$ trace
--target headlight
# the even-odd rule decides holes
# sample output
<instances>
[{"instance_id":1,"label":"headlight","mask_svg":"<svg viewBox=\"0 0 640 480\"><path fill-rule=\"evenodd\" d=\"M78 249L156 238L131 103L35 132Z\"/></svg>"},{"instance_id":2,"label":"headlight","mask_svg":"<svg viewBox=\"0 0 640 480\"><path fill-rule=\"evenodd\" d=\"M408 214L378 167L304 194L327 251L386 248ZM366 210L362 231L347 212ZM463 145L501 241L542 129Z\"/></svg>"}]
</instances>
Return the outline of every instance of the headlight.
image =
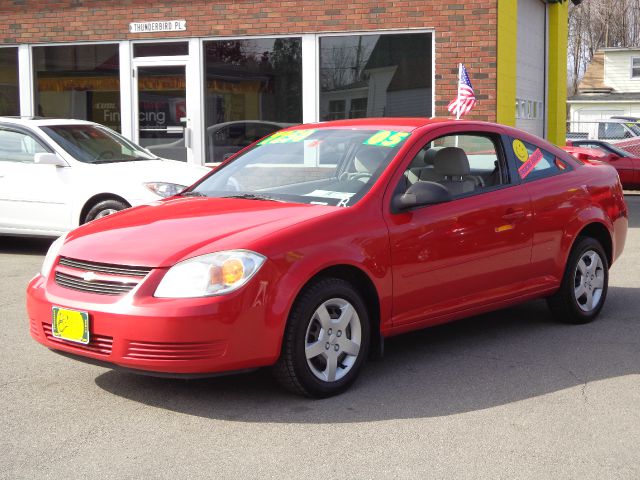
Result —
<instances>
[{"instance_id":1,"label":"headlight","mask_svg":"<svg viewBox=\"0 0 640 480\"><path fill-rule=\"evenodd\" d=\"M183 185L171 183L161 182L149 182L143 184L147 189L161 197L166 198L175 195L179 193L187 187Z\"/></svg>"},{"instance_id":2,"label":"headlight","mask_svg":"<svg viewBox=\"0 0 640 480\"><path fill-rule=\"evenodd\" d=\"M170 268L155 291L154 296L162 298L186 298L201 297L225 294L236 290L248 282L251 277L259 270L265 261L265 257L257 253L245 250L229 250L195 257L179 263Z\"/></svg>"},{"instance_id":3,"label":"headlight","mask_svg":"<svg viewBox=\"0 0 640 480\"><path fill-rule=\"evenodd\" d=\"M49 248L42 265L40 272L42 276L47 277L51 270L56 259L67 236L67 234L64 234L54 241Z\"/></svg>"}]
</instances>

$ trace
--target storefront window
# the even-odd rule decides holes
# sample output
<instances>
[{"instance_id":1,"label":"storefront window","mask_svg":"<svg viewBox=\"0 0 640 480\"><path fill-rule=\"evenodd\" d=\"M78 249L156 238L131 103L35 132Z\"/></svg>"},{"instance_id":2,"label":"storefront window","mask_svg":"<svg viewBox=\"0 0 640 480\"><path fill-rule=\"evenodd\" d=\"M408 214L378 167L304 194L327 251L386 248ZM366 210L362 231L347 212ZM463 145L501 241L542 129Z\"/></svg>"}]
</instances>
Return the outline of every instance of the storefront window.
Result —
<instances>
[{"instance_id":1,"label":"storefront window","mask_svg":"<svg viewBox=\"0 0 640 480\"><path fill-rule=\"evenodd\" d=\"M37 47L33 48L36 106L36 113L41 116L90 120L120 131L120 122L119 48L117 44L96 44L92 45L76 45Z\"/></svg>"},{"instance_id":2,"label":"storefront window","mask_svg":"<svg viewBox=\"0 0 640 480\"><path fill-rule=\"evenodd\" d=\"M408 34L330 36L320 37L320 120L344 118L407 116L423 116L430 117L432 113L432 35L428 33L412 33Z\"/></svg>"},{"instance_id":3,"label":"storefront window","mask_svg":"<svg viewBox=\"0 0 640 480\"><path fill-rule=\"evenodd\" d=\"M218 162L256 139L288 124L296 124L302 122L302 67L301 38L280 38L276 39L258 39L211 41L204 42L205 108L207 135L207 162Z\"/></svg>"},{"instance_id":4,"label":"storefront window","mask_svg":"<svg viewBox=\"0 0 640 480\"><path fill-rule=\"evenodd\" d=\"M0 115L20 115L18 69L18 48L0 48Z\"/></svg>"}]
</instances>

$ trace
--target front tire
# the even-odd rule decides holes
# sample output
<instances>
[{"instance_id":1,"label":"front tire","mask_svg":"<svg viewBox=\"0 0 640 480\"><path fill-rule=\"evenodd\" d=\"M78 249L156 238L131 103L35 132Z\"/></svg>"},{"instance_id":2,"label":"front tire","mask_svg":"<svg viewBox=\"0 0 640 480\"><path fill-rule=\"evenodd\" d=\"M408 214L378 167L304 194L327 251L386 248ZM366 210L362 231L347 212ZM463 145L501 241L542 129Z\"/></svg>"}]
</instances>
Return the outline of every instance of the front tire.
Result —
<instances>
[{"instance_id":1,"label":"front tire","mask_svg":"<svg viewBox=\"0 0 640 480\"><path fill-rule=\"evenodd\" d=\"M607 257L600 243L595 239L588 237L580 237L571 251L559 291L548 299L548 304L556 319L564 323L581 324L593 321L602 309L605 301L608 288L608 275L609 267Z\"/></svg>"},{"instance_id":2,"label":"front tire","mask_svg":"<svg viewBox=\"0 0 640 480\"><path fill-rule=\"evenodd\" d=\"M359 292L349 283L341 279L327 278L315 282L304 289L294 304L285 331L281 356L273 368L276 379L287 389L293 392L315 398L329 397L343 392L355 381L368 355L370 336L370 328L369 315Z\"/></svg>"},{"instance_id":3,"label":"front tire","mask_svg":"<svg viewBox=\"0 0 640 480\"><path fill-rule=\"evenodd\" d=\"M91 221L112 214L130 207L123 201L112 199L107 199L109 200L104 200L97 203L90 209L83 220L83 224Z\"/></svg>"}]
</instances>

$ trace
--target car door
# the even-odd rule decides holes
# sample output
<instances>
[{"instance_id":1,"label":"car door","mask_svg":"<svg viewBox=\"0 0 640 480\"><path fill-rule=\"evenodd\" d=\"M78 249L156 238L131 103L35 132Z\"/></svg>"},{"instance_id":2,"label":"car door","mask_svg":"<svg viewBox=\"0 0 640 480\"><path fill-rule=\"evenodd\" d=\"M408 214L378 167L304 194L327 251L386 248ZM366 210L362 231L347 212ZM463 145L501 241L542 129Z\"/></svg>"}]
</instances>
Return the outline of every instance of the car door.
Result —
<instances>
[{"instance_id":1,"label":"car door","mask_svg":"<svg viewBox=\"0 0 640 480\"><path fill-rule=\"evenodd\" d=\"M35 153L43 153L52 151L41 141L23 129L0 126L0 226L4 231L53 233L68 230L71 224L70 190L69 183L71 169L49 165L34 164Z\"/></svg>"},{"instance_id":2,"label":"car door","mask_svg":"<svg viewBox=\"0 0 640 480\"><path fill-rule=\"evenodd\" d=\"M393 273L393 326L405 325L410 328L440 323L457 314L484 305L489 305L526 292L530 282L526 274L530 261L532 243L531 210L529 195L509 170L505 149L501 136L487 126L484 132L449 131L443 134L433 134L426 138L419 152L413 152L411 161L405 165L403 175L393 195L401 194L410 183L426 181L439 183L452 192L454 198L448 202L397 212L390 211L386 218L389 230ZM469 174L441 168L447 159L433 149L447 148L452 152L464 151L469 163Z\"/></svg>"}]
</instances>

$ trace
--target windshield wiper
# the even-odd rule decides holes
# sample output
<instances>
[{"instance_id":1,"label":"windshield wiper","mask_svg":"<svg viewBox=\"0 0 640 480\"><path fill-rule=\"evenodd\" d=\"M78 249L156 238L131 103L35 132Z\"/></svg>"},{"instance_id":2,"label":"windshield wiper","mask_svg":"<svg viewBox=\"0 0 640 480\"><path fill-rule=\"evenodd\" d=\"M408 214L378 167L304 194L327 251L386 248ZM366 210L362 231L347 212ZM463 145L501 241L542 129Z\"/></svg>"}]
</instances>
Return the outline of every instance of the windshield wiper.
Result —
<instances>
[{"instance_id":1,"label":"windshield wiper","mask_svg":"<svg viewBox=\"0 0 640 480\"><path fill-rule=\"evenodd\" d=\"M254 200L260 200L280 202L286 202L283 200L268 196L251 193L246 193L244 194L239 194L223 196L222 198L234 198Z\"/></svg>"}]
</instances>

